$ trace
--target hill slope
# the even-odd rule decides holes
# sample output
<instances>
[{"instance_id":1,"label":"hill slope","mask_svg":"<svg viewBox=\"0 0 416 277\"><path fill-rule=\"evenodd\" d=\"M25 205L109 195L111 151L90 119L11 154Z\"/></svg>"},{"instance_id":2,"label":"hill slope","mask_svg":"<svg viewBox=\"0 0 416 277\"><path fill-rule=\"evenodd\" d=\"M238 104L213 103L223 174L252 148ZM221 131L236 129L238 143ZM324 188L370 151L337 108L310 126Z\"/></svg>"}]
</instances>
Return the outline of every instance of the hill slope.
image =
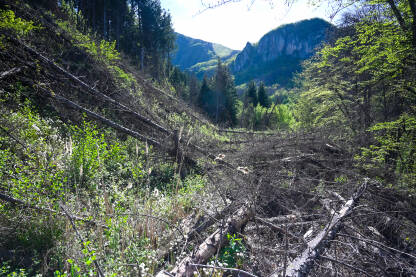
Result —
<instances>
[{"instance_id":1,"label":"hill slope","mask_svg":"<svg viewBox=\"0 0 416 277\"><path fill-rule=\"evenodd\" d=\"M172 63L181 69L193 72L200 78L205 74L210 75L215 67L218 57L225 61L226 61L235 56L239 51L231 49L219 44L204 41L199 39L195 39L178 33L176 33L177 38L176 39L177 50L173 54L172 59Z\"/></svg>"}]
</instances>

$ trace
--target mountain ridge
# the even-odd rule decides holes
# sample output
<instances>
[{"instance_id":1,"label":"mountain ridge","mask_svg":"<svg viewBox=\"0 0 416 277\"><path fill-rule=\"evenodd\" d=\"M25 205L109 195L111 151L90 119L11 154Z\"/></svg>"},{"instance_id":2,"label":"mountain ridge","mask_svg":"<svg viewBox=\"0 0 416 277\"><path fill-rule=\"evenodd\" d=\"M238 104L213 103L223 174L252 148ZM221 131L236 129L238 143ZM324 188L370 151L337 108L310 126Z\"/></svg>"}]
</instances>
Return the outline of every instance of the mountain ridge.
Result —
<instances>
[{"instance_id":1,"label":"mountain ridge","mask_svg":"<svg viewBox=\"0 0 416 277\"><path fill-rule=\"evenodd\" d=\"M198 77L202 78L201 73L206 73L207 69L205 67L215 66L218 57L225 61L237 54L239 50L234 50L220 44L209 42L199 39L192 38L176 32L176 39L177 49L173 52L172 63L177 66L182 70L194 72Z\"/></svg>"},{"instance_id":2,"label":"mountain ridge","mask_svg":"<svg viewBox=\"0 0 416 277\"><path fill-rule=\"evenodd\" d=\"M200 79L205 75L210 75L215 71L218 56L225 64L229 65L230 71L234 74L236 84L239 85L252 80L264 81L268 85L277 84L284 86L290 86L290 81L294 73L300 70L302 61L314 55L316 48L326 39L327 31L334 27L331 23L319 18L313 18L287 24L281 25L263 35L257 43L247 43L242 51L233 50L222 45L191 38L177 33L177 44L178 48L175 52L172 62L180 68L195 73ZM214 46L222 48L222 55L215 51Z\"/></svg>"},{"instance_id":3,"label":"mountain ridge","mask_svg":"<svg viewBox=\"0 0 416 277\"><path fill-rule=\"evenodd\" d=\"M278 83L282 85L288 85L293 73L299 70L301 62L314 54L317 47L326 39L327 31L333 26L325 20L318 18L313 18L279 26L266 34L256 44L247 43L245 48L237 55L235 59L230 65L231 71L235 74L237 84L241 84L254 79L258 79L268 84Z\"/></svg>"}]
</instances>

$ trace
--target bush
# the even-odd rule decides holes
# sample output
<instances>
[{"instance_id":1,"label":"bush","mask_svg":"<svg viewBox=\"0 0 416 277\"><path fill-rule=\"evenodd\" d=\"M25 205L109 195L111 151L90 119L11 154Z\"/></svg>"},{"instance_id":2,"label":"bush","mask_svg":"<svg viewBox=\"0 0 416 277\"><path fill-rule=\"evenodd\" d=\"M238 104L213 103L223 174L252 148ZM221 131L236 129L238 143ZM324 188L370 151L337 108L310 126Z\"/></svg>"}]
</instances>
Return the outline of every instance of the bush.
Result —
<instances>
[{"instance_id":1,"label":"bush","mask_svg":"<svg viewBox=\"0 0 416 277\"><path fill-rule=\"evenodd\" d=\"M356 157L356 161L365 169L383 178L387 181L392 181L398 178L399 184L414 192L416 189L416 117L404 114L398 120L389 122L379 123L368 130L375 135L376 144L371 145L367 148L362 148L361 155Z\"/></svg>"}]
</instances>

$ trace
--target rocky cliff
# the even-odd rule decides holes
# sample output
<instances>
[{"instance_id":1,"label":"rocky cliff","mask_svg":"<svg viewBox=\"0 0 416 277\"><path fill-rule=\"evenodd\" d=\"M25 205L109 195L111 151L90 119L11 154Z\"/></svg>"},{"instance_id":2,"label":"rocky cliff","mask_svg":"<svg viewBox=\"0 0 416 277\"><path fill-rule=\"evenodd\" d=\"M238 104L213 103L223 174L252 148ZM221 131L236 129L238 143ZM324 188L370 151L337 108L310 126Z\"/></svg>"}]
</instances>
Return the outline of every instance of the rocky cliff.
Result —
<instances>
[{"instance_id":1,"label":"rocky cliff","mask_svg":"<svg viewBox=\"0 0 416 277\"><path fill-rule=\"evenodd\" d=\"M327 33L332 25L324 20L317 18L305 20L295 23L281 26L276 29L271 31L262 37L259 42L255 44L247 43L246 47L237 55L235 59L230 65L232 71L236 78L236 83L239 84L246 82L252 79L259 79L264 81L269 84L276 83L284 83L291 78L291 75L300 68L300 63L314 54L315 50L325 39Z\"/></svg>"}]
</instances>

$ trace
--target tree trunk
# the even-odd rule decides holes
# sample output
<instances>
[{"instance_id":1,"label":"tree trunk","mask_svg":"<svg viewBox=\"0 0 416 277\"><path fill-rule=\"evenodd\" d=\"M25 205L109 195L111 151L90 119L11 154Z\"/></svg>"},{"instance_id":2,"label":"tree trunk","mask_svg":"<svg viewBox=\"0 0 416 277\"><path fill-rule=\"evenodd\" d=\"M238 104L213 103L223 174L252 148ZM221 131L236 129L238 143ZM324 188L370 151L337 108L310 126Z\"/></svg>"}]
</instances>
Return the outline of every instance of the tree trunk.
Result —
<instances>
[{"instance_id":1,"label":"tree trunk","mask_svg":"<svg viewBox=\"0 0 416 277\"><path fill-rule=\"evenodd\" d=\"M334 238L342 226L342 222L351 212L356 203L365 191L368 185L369 180L367 178L364 182L348 201L344 204L338 212L334 214L331 220L324 229L320 232L307 244L307 248L296 258L292 262L286 269L285 276L290 277L307 277L313 266L314 262L329 245L331 240ZM270 277L277 277L280 276L276 273Z\"/></svg>"},{"instance_id":2,"label":"tree trunk","mask_svg":"<svg viewBox=\"0 0 416 277\"><path fill-rule=\"evenodd\" d=\"M180 262L177 265L169 274L162 271L157 274L156 277L164 277L168 276L183 277L192 277L198 268L190 264L203 264L207 262L227 242L227 234L234 234L241 231L242 227L253 217L254 213L253 209L249 205L245 205L237 211L235 215L229 218L225 226L219 228L206 239L196 250L192 256L188 256Z\"/></svg>"}]
</instances>

